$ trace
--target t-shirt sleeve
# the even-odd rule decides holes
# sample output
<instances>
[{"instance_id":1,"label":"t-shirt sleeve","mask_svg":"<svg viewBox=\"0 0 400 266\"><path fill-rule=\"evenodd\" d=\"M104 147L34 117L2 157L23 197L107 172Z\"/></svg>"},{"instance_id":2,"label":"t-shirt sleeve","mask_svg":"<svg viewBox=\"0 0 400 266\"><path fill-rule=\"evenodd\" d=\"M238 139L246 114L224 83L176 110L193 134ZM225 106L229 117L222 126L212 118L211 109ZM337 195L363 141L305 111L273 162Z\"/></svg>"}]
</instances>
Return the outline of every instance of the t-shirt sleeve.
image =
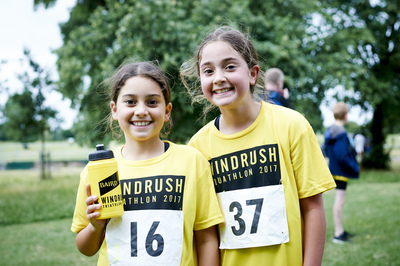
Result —
<instances>
[{"instance_id":1,"label":"t-shirt sleeve","mask_svg":"<svg viewBox=\"0 0 400 266\"><path fill-rule=\"evenodd\" d=\"M89 223L86 213L87 206L86 205L87 194L86 193L86 184L89 183L88 179L87 168L85 167L81 174L80 181L77 193L75 209L74 213L73 220L71 227L71 231L75 233L77 233L86 227Z\"/></svg>"},{"instance_id":2,"label":"t-shirt sleeve","mask_svg":"<svg viewBox=\"0 0 400 266\"><path fill-rule=\"evenodd\" d=\"M208 163L202 155L198 152L197 159L199 168L198 172L196 190L196 217L194 226L194 230L202 230L218 224L224 222L224 221L216 195L213 183L212 178L210 167Z\"/></svg>"},{"instance_id":3,"label":"t-shirt sleeve","mask_svg":"<svg viewBox=\"0 0 400 266\"><path fill-rule=\"evenodd\" d=\"M330 172L313 130L308 124L305 130L294 141L291 149L292 159L298 191L299 198L305 198L319 194L328 190L333 189L336 185Z\"/></svg>"}]
</instances>

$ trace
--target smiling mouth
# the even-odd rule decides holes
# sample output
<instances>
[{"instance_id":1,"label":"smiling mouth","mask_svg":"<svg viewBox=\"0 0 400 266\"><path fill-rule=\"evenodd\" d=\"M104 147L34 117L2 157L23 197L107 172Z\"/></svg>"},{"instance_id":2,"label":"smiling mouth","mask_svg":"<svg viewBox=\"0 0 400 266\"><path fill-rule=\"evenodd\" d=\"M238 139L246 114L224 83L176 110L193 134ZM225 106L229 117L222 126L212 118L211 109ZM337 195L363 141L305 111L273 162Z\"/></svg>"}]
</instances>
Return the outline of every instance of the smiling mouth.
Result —
<instances>
[{"instance_id":1,"label":"smiling mouth","mask_svg":"<svg viewBox=\"0 0 400 266\"><path fill-rule=\"evenodd\" d=\"M150 124L152 122L146 121L136 121L138 122L133 122L131 123L135 126L146 126Z\"/></svg>"},{"instance_id":2,"label":"smiling mouth","mask_svg":"<svg viewBox=\"0 0 400 266\"><path fill-rule=\"evenodd\" d=\"M233 88L225 88L223 89L219 89L214 91L213 93L217 94L224 93L228 91L233 90Z\"/></svg>"}]
</instances>

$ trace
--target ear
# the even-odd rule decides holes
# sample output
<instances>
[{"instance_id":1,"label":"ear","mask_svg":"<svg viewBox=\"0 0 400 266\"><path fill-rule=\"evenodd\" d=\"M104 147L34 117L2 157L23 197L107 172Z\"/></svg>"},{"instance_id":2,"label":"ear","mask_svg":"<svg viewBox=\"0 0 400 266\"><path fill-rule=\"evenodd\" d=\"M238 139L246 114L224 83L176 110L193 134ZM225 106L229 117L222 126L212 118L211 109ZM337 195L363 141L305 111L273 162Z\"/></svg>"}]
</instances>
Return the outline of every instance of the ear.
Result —
<instances>
[{"instance_id":1,"label":"ear","mask_svg":"<svg viewBox=\"0 0 400 266\"><path fill-rule=\"evenodd\" d=\"M283 90L284 86L284 84L283 80L278 80L278 82L277 83L280 90Z\"/></svg>"},{"instance_id":2,"label":"ear","mask_svg":"<svg viewBox=\"0 0 400 266\"><path fill-rule=\"evenodd\" d=\"M251 85L255 85L258 75L260 71L260 67L258 65L254 65L250 70L249 75L250 73L250 83Z\"/></svg>"},{"instance_id":3,"label":"ear","mask_svg":"<svg viewBox=\"0 0 400 266\"><path fill-rule=\"evenodd\" d=\"M172 108L172 104L170 101L166 106L166 110L164 122L167 122L169 120L171 113Z\"/></svg>"},{"instance_id":4,"label":"ear","mask_svg":"<svg viewBox=\"0 0 400 266\"><path fill-rule=\"evenodd\" d=\"M115 102L113 101L111 101L110 104L111 113L114 120L118 120L117 111L117 106Z\"/></svg>"}]
</instances>

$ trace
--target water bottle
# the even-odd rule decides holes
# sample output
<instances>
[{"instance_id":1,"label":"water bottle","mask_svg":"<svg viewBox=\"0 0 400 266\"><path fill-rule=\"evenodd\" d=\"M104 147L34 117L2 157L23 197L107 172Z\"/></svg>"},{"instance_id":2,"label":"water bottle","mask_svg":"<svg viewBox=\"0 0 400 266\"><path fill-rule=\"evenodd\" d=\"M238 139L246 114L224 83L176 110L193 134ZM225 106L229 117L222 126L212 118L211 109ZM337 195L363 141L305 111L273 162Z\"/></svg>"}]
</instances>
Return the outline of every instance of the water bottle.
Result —
<instances>
[{"instance_id":1,"label":"water bottle","mask_svg":"<svg viewBox=\"0 0 400 266\"><path fill-rule=\"evenodd\" d=\"M91 186L91 193L98 196L98 202L95 203L101 203L100 216L96 219L106 219L123 215L124 211L124 207L120 182L118 172L118 165L111 150L104 150L104 145L99 143L96 147L96 152L90 153L88 166L89 182Z\"/></svg>"}]
</instances>

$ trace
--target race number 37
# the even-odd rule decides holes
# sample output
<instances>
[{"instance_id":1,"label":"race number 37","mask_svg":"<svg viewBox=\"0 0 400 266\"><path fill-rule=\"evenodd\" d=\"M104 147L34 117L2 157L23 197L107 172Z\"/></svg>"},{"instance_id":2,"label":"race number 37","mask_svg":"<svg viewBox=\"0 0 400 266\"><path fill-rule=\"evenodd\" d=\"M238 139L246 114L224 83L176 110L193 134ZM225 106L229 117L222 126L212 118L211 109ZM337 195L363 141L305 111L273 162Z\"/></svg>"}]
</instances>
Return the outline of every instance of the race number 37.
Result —
<instances>
[{"instance_id":1,"label":"race number 37","mask_svg":"<svg viewBox=\"0 0 400 266\"><path fill-rule=\"evenodd\" d=\"M243 209L240 203L236 201L235 201L230 204L229 209L230 212L234 212L234 220L239 224L236 226L231 226L232 231L234 235L238 236L243 235L246 229L246 223L241 217L243 213ZM256 205L255 209L254 214L252 221L250 233L251 234L257 233L258 226L264 198L261 198L259 199L246 200L246 204L247 206Z\"/></svg>"},{"instance_id":2,"label":"race number 37","mask_svg":"<svg viewBox=\"0 0 400 266\"><path fill-rule=\"evenodd\" d=\"M285 243L289 241L288 226L286 215L286 208L283 185L274 185L268 186L236 190L217 193L225 219L225 224L220 225L221 238L220 249L234 249L267 246Z\"/></svg>"}]
</instances>

